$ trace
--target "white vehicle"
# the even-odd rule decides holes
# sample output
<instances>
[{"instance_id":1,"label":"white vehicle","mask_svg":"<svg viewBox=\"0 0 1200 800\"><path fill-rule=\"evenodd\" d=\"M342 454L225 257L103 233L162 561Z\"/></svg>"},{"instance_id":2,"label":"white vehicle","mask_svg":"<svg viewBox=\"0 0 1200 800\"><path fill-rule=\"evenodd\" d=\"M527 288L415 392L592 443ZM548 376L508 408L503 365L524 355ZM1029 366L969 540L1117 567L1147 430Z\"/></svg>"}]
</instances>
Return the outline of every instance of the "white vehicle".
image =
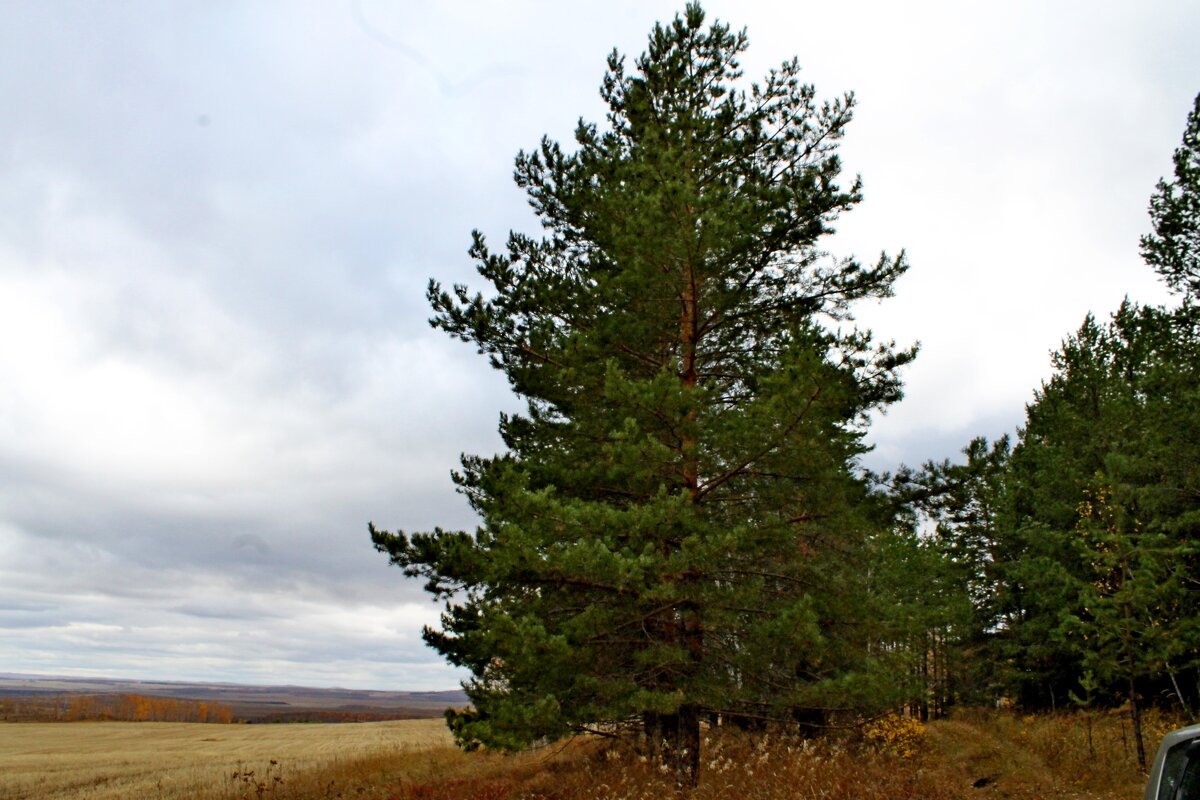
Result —
<instances>
[{"instance_id":1,"label":"white vehicle","mask_svg":"<svg viewBox=\"0 0 1200 800\"><path fill-rule=\"evenodd\" d=\"M1200 724L1170 732L1165 736L1156 754L1142 800L1200 800Z\"/></svg>"}]
</instances>

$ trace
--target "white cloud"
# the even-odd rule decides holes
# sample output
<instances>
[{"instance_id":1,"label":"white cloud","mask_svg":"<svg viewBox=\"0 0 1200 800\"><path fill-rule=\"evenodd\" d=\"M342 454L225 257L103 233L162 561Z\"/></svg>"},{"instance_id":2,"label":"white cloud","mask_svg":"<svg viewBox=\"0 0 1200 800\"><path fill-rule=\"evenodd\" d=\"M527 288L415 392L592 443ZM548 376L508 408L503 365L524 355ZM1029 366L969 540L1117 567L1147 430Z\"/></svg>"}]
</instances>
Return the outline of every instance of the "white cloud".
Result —
<instances>
[{"instance_id":1,"label":"white cloud","mask_svg":"<svg viewBox=\"0 0 1200 800\"><path fill-rule=\"evenodd\" d=\"M0 97L13 112L0 122L0 503L0 670L447 689L457 676L418 641L419 626L435 620L437 608L369 546L366 521L413 530L472 525L472 515L447 478L460 452L495 452L497 411L515 407L503 380L470 348L427 328L426 279L474 282L465 252L473 226L499 244L510 227L538 230L511 178L512 157L547 134L569 143L577 119L603 116L596 90L609 49L639 54L653 19L668 19L681 5L667 2L414 6L359 0L351 3L165 9L142 2L102 11L87 4L24 5L8 14L0 38ZM879 335L925 346L907 375L907 397L873 428L873 468L951 456L973 435L1010 431L1048 365L1047 353L1091 311L1107 314L1125 294L1151 302L1164 294L1136 256L1150 188L1169 167L1200 72L1198 18L1185 2L1078 9L1027 2L989 8L959 3L857 3L810 6L709 2L710 14L749 28L748 79L795 54L824 96L855 89L861 103L843 150L848 173L864 174L866 201L844 219L830 251L869 259L907 247L913 267L890 300L859 314Z\"/></svg>"}]
</instances>

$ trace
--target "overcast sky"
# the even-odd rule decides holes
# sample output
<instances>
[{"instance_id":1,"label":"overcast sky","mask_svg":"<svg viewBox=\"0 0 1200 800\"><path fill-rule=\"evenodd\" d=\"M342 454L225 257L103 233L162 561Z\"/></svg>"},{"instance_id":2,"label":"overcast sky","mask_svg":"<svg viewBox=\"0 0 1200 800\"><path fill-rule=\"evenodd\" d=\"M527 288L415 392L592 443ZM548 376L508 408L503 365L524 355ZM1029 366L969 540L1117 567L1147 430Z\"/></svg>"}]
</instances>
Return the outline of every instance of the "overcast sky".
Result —
<instances>
[{"instance_id":1,"label":"overcast sky","mask_svg":"<svg viewBox=\"0 0 1200 800\"><path fill-rule=\"evenodd\" d=\"M447 477L461 452L495 452L497 412L515 406L502 381L472 349L427 327L426 280L470 281L469 232L476 227L500 242L509 229L538 230L511 176L513 156L548 134L567 143L578 117L602 118L598 89L610 49L637 56L654 21L670 19L683 3L635 0L576 3L537 2L64 2L29 0L0 7L0 671L403 689L451 689L460 676L420 643L420 625L436 621L438 608L370 547L366 522L410 530L474 524ZM1092 311L1105 316L1126 296L1148 303L1168 298L1136 253L1151 190L1166 173L1200 82L1200 15L1193 2L943 2L737 3L711 0L708 12L749 31L748 79L795 55L823 97L855 90L860 105L842 150L847 172L863 176L866 200L843 221L828 250L865 259L906 248L912 265L893 299L858 314L879 335L924 348L906 375L907 397L873 427L873 469L954 456L972 436L1013 432L1049 366L1048 353Z\"/></svg>"}]
</instances>

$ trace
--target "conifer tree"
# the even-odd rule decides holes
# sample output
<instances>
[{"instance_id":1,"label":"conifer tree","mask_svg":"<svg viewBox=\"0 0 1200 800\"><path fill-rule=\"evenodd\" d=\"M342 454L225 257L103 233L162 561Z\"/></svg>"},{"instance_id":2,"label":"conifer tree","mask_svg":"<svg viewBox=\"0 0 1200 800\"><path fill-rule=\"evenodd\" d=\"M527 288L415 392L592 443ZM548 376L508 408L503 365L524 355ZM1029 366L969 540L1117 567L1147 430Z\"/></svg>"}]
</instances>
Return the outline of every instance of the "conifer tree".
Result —
<instances>
[{"instance_id":1,"label":"conifer tree","mask_svg":"<svg viewBox=\"0 0 1200 800\"><path fill-rule=\"evenodd\" d=\"M1006 662L1022 667L1025 685L1064 689L1086 669L1130 703L1140 759L1144 760L1138 715L1139 696L1148 684L1173 695L1185 711L1195 702L1200 676L1200 627L1193 587L1200 572L1195 543L1200 530L1200 472L1200 310L1193 304L1200 279L1200 103L1199 95L1174 158L1176 182L1161 181L1149 207L1154 233L1142 238L1142 256L1184 300L1178 308L1143 307L1126 300L1106 325L1090 316L1053 356L1056 371L1028 407L1027 422L1009 465L1007 523L1012 558L1001 569L1015 591L1001 645Z\"/></svg>"},{"instance_id":2,"label":"conifer tree","mask_svg":"<svg viewBox=\"0 0 1200 800\"><path fill-rule=\"evenodd\" d=\"M1079 689L1092 701L1128 704L1140 758L1144 759L1138 710L1145 701L1173 699L1189 717L1200 702L1200 603L1194 588L1200 581L1200 309L1195 303L1200 277L1200 102L1198 96L1175 156L1175 181L1161 181L1149 205L1154 232L1141 240L1143 257L1183 299L1178 307L1146 307L1126 300L1107 322L1092 315L1052 353L1053 374L1035 394L1010 454L1006 446L989 454L978 439L968 448L966 465L929 464L921 471L901 470L893 484L897 499L937 523L936 535L948 542L951 561L972 565L967 583L977 612L976 629L997 686L1026 708L1053 709Z\"/></svg>"},{"instance_id":3,"label":"conifer tree","mask_svg":"<svg viewBox=\"0 0 1200 800\"><path fill-rule=\"evenodd\" d=\"M1142 257L1164 280L1172 289L1194 299L1200 295L1200 94L1198 94L1187 120L1181 146L1175 150L1173 157L1175 181L1160 180L1150 202L1150 213L1154 232L1141 238Z\"/></svg>"},{"instance_id":4,"label":"conifer tree","mask_svg":"<svg viewBox=\"0 0 1200 800\"><path fill-rule=\"evenodd\" d=\"M1056 673L1045 678L1073 683L1088 670L1129 703L1139 760L1144 761L1139 709L1148 684L1173 692L1184 709L1191 704L1175 675L1197 665L1196 600L1189 588L1196 580L1195 538L1200 529L1196 465L1200 456L1195 433L1200 405L1200 342L1194 306L1169 309L1136 306L1126 300L1105 326L1090 317L1054 356L1057 371L1036 396L1013 458L1014 508L1026 525L1015 533L1024 542L1023 564L1011 564L1010 575L1027 590L1020 623L1011 631L1012 643L1029 650L1035 641L1056 652Z\"/></svg>"},{"instance_id":5,"label":"conifer tree","mask_svg":"<svg viewBox=\"0 0 1200 800\"><path fill-rule=\"evenodd\" d=\"M975 438L962 450L966 463L928 461L919 469L902 467L890 481L895 500L910 514L909 527L924 556L921 573L911 576L908 583L915 587L910 607L920 611L926 637L935 640L949 669L944 678L942 707L960 701L978 704L993 703L999 696L998 664L977 656L991 646L996 631L1006 626L1005 607L1010 595L1001 570L1010 544L1002 528L1001 513L1011 450L1008 436L990 444L984 437Z\"/></svg>"},{"instance_id":6,"label":"conifer tree","mask_svg":"<svg viewBox=\"0 0 1200 800\"><path fill-rule=\"evenodd\" d=\"M861 553L885 514L857 470L868 413L900 398L897 370L915 355L850 324L855 301L887 297L906 267L902 255L868 264L823 253L818 242L860 197L860 181L841 187L836 147L851 117L853 97L819 103L794 59L743 89L737 61L748 41L692 4L670 24L656 26L631 72L614 52L600 92L609 109L605 126L580 121L571 153L549 139L516 159L515 177L547 230L542 239L511 233L504 252L494 252L477 231L471 251L488 292L429 284L434 326L479 348L528 404L525 413L500 418L506 452L493 457L465 456L455 480L483 522L476 531L371 532L375 546L447 603L440 629L426 629L425 640L452 663L468 668L471 709L449 719L460 744L515 748L582 730L633 731L685 781L695 781L703 716L816 723L831 709L878 705L891 685L875 652Z\"/></svg>"}]
</instances>

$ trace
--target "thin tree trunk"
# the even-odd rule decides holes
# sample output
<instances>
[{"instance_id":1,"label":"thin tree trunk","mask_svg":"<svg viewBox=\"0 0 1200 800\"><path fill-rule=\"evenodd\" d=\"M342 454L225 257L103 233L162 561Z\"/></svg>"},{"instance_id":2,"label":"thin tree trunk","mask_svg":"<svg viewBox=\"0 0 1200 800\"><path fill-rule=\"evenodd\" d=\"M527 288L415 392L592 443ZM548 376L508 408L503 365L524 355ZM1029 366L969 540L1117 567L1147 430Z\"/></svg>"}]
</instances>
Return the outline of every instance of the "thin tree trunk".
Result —
<instances>
[{"instance_id":1,"label":"thin tree trunk","mask_svg":"<svg viewBox=\"0 0 1200 800\"><path fill-rule=\"evenodd\" d=\"M947 656L948 638L944 630L939 630L935 637L936 647L934 655L934 669L936 692L935 698L934 719L944 718L949 700L949 685Z\"/></svg>"},{"instance_id":2,"label":"thin tree trunk","mask_svg":"<svg viewBox=\"0 0 1200 800\"><path fill-rule=\"evenodd\" d=\"M1190 708L1181 690L1175 674L1173 670L1167 668L1167 671L1179 701L1186 717L1189 721L1194 718Z\"/></svg>"},{"instance_id":3,"label":"thin tree trunk","mask_svg":"<svg viewBox=\"0 0 1200 800\"><path fill-rule=\"evenodd\" d=\"M1125 623L1122 628L1122 641L1125 650L1128 679L1128 690L1132 725L1139 767L1144 774L1147 770L1147 765L1135 679L1137 673L1132 634L1132 612L1129 602L1123 602L1122 607L1122 615ZM1127 565L1123 565L1121 573L1121 582L1117 591L1123 590L1126 582L1131 576Z\"/></svg>"},{"instance_id":4,"label":"thin tree trunk","mask_svg":"<svg viewBox=\"0 0 1200 800\"><path fill-rule=\"evenodd\" d=\"M929 668L929 653L931 645L927 634L924 644L921 661L921 674L923 690L919 708L919 717L922 722L927 722L929 719L929 699L931 688Z\"/></svg>"},{"instance_id":5,"label":"thin tree trunk","mask_svg":"<svg viewBox=\"0 0 1200 800\"><path fill-rule=\"evenodd\" d=\"M1139 767L1143 773L1147 771L1147 764L1142 731L1141 720L1134 678L1131 672L1129 679L1129 692L1131 719Z\"/></svg>"},{"instance_id":6,"label":"thin tree trunk","mask_svg":"<svg viewBox=\"0 0 1200 800\"><path fill-rule=\"evenodd\" d=\"M1127 603L1123 610L1123 614L1126 618L1127 622L1126 628L1123 634L1128 671L1128 689L1132 726L1139 768L1145 773L1147 769L1147 765L1138 699L1135 682L1135 657L1132 644L1132 637L1129 632L1128 623L1130 612Z\"/></svg>"},{"instance_id":7,"label":"thin tree trunk","mask_svg":"<svg viewBox=\"0 0 1200 800\"><path fill-rule=\"evenodd\" d=\"M643 733L647 755L655 759L661 758L664 735L662 715L657 712L645 711L642 716Z\"/></svg>"}]
</instances>

